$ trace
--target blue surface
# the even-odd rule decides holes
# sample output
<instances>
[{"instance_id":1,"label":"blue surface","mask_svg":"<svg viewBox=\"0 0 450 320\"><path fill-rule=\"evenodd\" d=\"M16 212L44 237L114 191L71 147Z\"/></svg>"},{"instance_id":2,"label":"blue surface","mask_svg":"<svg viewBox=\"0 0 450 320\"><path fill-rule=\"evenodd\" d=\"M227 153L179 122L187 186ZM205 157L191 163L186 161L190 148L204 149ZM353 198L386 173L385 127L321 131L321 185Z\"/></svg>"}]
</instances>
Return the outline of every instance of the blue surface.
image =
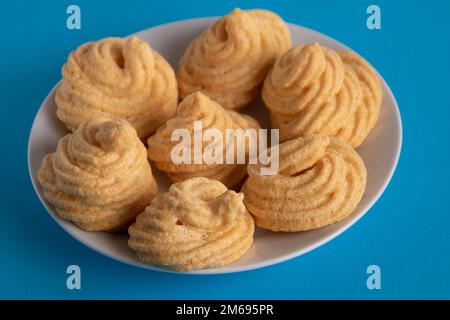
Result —
<instances>
[{"instance_id":1,"label":"blue surface","mask_svg":"<svg viewBox=\"0 0 450 320\"><path fill-rule=\"evenodd\" d=\"M447 159L449 155L450 83L450 1L318 1L185 1L16 1L1 1L0 112L1 116L0 199L0 298L192 298L298 299L321 298L450 298L450 214L448 196L450 177ZM28 176L26 159L28 134L35 114L47 93L60 78L60 70L69 52L83 42L111 35L123 36L162 23L189 18L224 14L237 5L243 8L262 7L274 10L287 20L325 33L348 45L366 57L382 74L395 94L402 114L404 133L403 150L396 173L382 198L356 225L331 242L303 256L278 265L244 273L213 276L186 276L153 272L121 264L94 252L73 239L55 224L40 203L33 190ZM66 8L71 3L79 4L82 12L82 31L69 31L66 27ZM371 31L366 28L366 7L373 3L379 4L382 12L382 30ZM82 290L66 290L66 267L70 264L80 265L82 272ZM366 267L371 264L380 265L382 272L382 290L368 290L366 286Z\"/></svg>"}]
</instances>

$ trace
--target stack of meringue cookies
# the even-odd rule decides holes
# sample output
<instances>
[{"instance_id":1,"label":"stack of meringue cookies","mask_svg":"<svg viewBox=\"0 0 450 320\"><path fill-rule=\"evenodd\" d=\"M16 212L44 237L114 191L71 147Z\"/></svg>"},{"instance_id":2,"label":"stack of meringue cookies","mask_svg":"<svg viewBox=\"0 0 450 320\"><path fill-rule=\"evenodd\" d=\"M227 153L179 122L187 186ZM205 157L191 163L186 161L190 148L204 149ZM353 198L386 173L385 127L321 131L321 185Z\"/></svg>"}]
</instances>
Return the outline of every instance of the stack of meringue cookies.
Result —
<instances>
[{"instance_id":1,"label":"stack of meringue cookies","mask_svg":"<svg viewBox=\"0 0 450 320\"><path fill-rule=\"evenodd\" d=\"M71 132L59 140L56 151L45 156L37 176L45 196L60 216L86 231L129 231L129 245L142 261L180 271L220 267L234 262L246 253L252 245L255 226L278 232L299 232L323 227L343 220L355 210L365 191L367 174L363 161L355 150L373 129L378 119L382 97L380 81L375 70L361 57L350 51L334 51L317 43L292 46L288 26L277 14L264 10L235 10L217 21L190 43L181 59L177 74L163 57L145 42L135 37L123 38L108 38L84 44L71 53L62 69L62 80L56 91L57 116ZM170 155L175 142L170 140L173 130L183 128L193 132L193 121L202 121L204 129L215 128L224 132L228 128L260 128L256 120L237 111L261 96L270 112L272 127L280 129L279 172L275 175L260 175L260 164L173 164ZM173 183L167 193L159 194L148 158L161 170L166 173Z\"/></svg>"}]
</instances>

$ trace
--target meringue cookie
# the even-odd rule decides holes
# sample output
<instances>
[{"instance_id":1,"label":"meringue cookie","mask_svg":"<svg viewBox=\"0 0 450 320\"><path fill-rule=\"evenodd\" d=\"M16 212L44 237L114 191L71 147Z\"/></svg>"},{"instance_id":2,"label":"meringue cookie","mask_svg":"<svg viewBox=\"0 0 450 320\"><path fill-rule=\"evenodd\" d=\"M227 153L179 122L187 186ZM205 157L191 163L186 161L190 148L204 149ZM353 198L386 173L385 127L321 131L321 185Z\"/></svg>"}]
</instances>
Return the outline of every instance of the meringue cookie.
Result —
<instances>
[{"instance_id":1,"label":"meringue cookie","mask_svg":"<svg viewBox=\"0 0 450 320\"><path fill-rule=\"evenodd\" d=\"M248 172L249 176L242 189L245 197L244 202L249 212L253 215L257 226L275 231L295 232L314 229L338 222L346 218L355 210L365 191L367 176L365 165L359 155L346 143L336 138L320 134L306 134L305 136L288 141L279 145L280 168L278 175L264 176L260 174L259 165L248 165Z\"/></svg>"},{"instance_id":2,"label":"meringue cookie","mask_svg":"<svg viewBox=\"0 0 450 320\"><path fill-rule=\"evenodd\" d=\"M242 201L243 195L227 189L221 182L199 177L173 184L169 191L156 197L143 213L138 216L135 223L129 228L129 245L137 254L140 259L151 264L165 266L178 271L187 271L196 269L220 267L232 263L241 257L250 248L253 241L254 225L253 219L246 209Z\"/></svg>"},{"instance_id":3,"label":"meringue cookie","mask_svg":"<svg viewBox=\"0 0 450 320\"><path fill-rule=\"evenodd\" d=\"M200 91L216 101L227 109L238 109L248 104L259 95L261 85L268 71L278 56L291 47L290 33L286 24L279 16L272 12L264 10L245 10L236 9L216 22L198 37L192 41L181 59L178 74L179 94L183 98L193 92Z\"/></svg>"},{"instance_id":4,"label":"meringue cookie","mask_svg":"<svg viewBox=\"0 0 450 320\"><path fill-rule=\"evenodd\" d=\"M86 231L116 231L128 226L134 219L149 204L157 192L156 182L146 156L146 148L138 137L134 128L124 120L112 120L105 118L95 118L79 125L73 134L68 134L59 140L56 151L45 156L41 167L38 172L38 181L44 190L43 194L47 201L55 207L57 214Z\"/></svg>"},{"instance_id":5,"label":"meringue cookie","mask_svg":"<svg viewBox=\"0 0 450 320\"><path fill-rule=\"evenodd\" d=\"M350 120L346 122L343 127L335 136L349 142L353 147L359 146L364 140L375 126L379 117L382 98L382 90L380 80L375 69L362 58L353 52L344 51L337 52L346 66L351 69L357 77L362 91L362 99L355 111L352 115Z\"/></svg>"},{"instance_id":6,"label":"meringue cookie","mask_svg":"<svg viewBox=\"0 0 450 320\"><path fill-rule=\"evenodd\" d=\"M135 37L128 38L107 38L81 45L76 51L72 52L62 70L62 80L56 91L55 100L57 107L57 117L64 122L70 131L74 131L80 123L97 116L106 116L113 119L123 118L132 124L141 139L145 139L175 113L177 101L177 86L174 71L164 58L150 47L147 43Z\"/></svg>"},{"instance_id":7,"label":"meringue cookie","mask_svg":"<svg viewBox=\"0 0 450 320\"><path fill-rule=\"evenodd\" d=\"M148 139L148 158L154 161L158 169L165 172L173 182L178 182L194 177L207 177L211 179L218 180L225 184L228 188L232 188L239 184L247 174L245 164L224 164L208 163L195 164L194 162L178 164L173 162L172 155L172 151L179 142L171 140L172 135L175 130L184 129L188 130L191 137L194 137L194 121L201 121L203 130L214 129L219 130L225 139L226 129L240 129L259 128L258 122L249 116L237 113L237 112L223 109L220 105L200 92L196 92L188 96L182 101L178 107L176 116L168 121L165 125L159 128L155 134ZM191 159L194 159L195 145L194 138L191 141ZM212 142L203 140L201 145L202 151ZM223 153L225 156L227 145L223 142ZM246 140L246 147L245 151L248 152L248 140Z\"/></svg>"},{"instance_id":8,"label":"meringue cookie","mask_svg":"<svg viewBox=\"0 0 450 320\"><path fill-rule=\"evenodd\" d=\"M304 134L320 132L332 136L337 136L349 143L355 148L360 145L373 128L377 120L381 103L381 88L375 71L363 59L352 53L344 52L337 53L330 49L316 43L308 45L300 45L289 50L278 59L265 80L262 92L262 99L271 112L272 127L280 129L280 140L284 141L298 137ZM344 61L341 57L347 57Z\"/></svg>"}]
</instances>

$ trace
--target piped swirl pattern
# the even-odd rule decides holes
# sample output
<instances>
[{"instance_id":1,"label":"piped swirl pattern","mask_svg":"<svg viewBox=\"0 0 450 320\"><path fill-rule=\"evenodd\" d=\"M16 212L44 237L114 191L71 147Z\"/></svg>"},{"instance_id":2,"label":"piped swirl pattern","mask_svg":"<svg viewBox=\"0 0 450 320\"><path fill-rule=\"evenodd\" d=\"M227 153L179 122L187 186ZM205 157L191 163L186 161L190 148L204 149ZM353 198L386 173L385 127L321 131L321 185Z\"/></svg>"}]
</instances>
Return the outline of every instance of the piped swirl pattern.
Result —
<instances>
[{"instance_id":1,"label":"piped swirl pattern","mask_svg":"<svg viewBox=\"0 0 450 320\"><path fill-rule=\"evenodd\" d=\"M346 143L336 138L320 134L306 134L305 136L282 143L279 147L280 166L278 175L266 176L260 175L260 165L248 165L248 171L249 177L241 190L245 195L244 202L249 212L253 215L258 226L275 231L293 232L311 230L341 221L347 217L354 211L361 199L365 190L367 175L365 166L359 155Z\"/></svg>"},{"instance_id":2,"label":"piped swirl pattern","mask_svg":"<svg viewBox=\"0 0 450 320\"><path fill-rule=\"evenodd\" d=\"M177 101L177 87L174 71L164 58L155 51L145 42L135 37L128 38L107 38L81 45L76 51L72 52L62 70L62 80L56 91L55 101L57 105L57 117L64 122L69 130L74 131L80 123L91 119L97 116L106 116L110 118L123 118L132 124L141 139L146 138L175 113Z\"/></svg>"},{"instance_id":3,"label":"piped swirl pattern","mask_svg":"<svg viewBox=\"0 0 450 320\"><path fill-rule=\"evenodd\" d=\"M291 44L290 34L287 26L281 18L272 12L264 10L251 10L245 11L236 9L217 21L190 44L181 60L178 75L179 93L182 98L196 91L200 91L216 101L227 109L238 109L246 105L259 95L261 86L267 73L277 57L290 48Z\"/></svg>"},{"instance_id":4,"label":"piped swirl pattern","mask_svg":"<svg viewBox=\"0 0 450 320\"><path fill-rule=\"evenodd\" d=\"M337 52L315 43L308 45L300 45L289 50L278 59L269 73L264 83L262 94L265 105L270 109L272 126L280 129L280 139L284 141L295 138L307 133L315 133L320 132L330 136L336 136L349 143L355 148L361 144L376 124L381 104L381 88L379 78L371 66L360 57L350 52Z\"/></svg>"},{"instance_id":5,"label":"piped swirl pattern","mask_svg":"<svg viewBox=\"0 0 450 320\"><path fill-rule=\"evenodd\" d=\"M156 194L156 183L146 156L146 148L137 136L135 129L124 120L113 120L102 118L96 118L90 121L82 123L73 134L69 134L60 139L56 151L45 156L41 167L38 173L38 180L44 191L44 196L55 208L57 213L64 219L72 222L82 229L89 231L115 231L128 226L138 214L142 212Z\"/></svg>"},{"instance_id":6,"label":"piped swirl pattern","mask_svg":"<svg viewBox=\"0 0 450 320\"><path fill-rule=\"evenodd\" d=\"M228 188L232 188L241 182L246 175L246 164L238 164L236 160L233 164L226 164L226 154L229 146L226 142L226 129L258 129L259 125L257 121L250 117L231 110L225 110L217 103L200 92L196 92L185 98L178 107L176 116L168 121L165 125L158 129L156 133L148 139L148 158L155 162L157 168L166 173L172 181L177 182L194 177L206 177L220 181L225 184ZM199 148L195 148L194 122L200 121L204 133L209 129L215 129L219 134L223 142L221 147L223 164L204 162L205 157L200 158L202 163L194 163L196 150L206 155L208 147L212 142L201 137ZM173 132L180 129L187 130L191 141L189 148L190 158L190 163L175 163L172 158L173 151L180 142L178 140L172 141ZM246 152L247 157L249 142L248 137L244 140L234 138L235 158L238 153L238 145ZM245 146L242 145L245 140Z\"/></svg>"},{"instance_id":7,"label":"piped swirl pattern","mask_svg":"<svg viewBox=\"0 0 450 320\"><path fill-rule=\"evenodd\" d=\"M144 212L137 217L136 222L129 229L130 238L129 245L137 254L140 259L146 262L171 268L181 272L196 269L220 267L232 263L242 256L250 248L253 241L254 225L253 219L246 209L243 203L243 195L227 189L222 183L200 177L173 184L167 193L157 196Z\"/></svg>"}]
</instances>

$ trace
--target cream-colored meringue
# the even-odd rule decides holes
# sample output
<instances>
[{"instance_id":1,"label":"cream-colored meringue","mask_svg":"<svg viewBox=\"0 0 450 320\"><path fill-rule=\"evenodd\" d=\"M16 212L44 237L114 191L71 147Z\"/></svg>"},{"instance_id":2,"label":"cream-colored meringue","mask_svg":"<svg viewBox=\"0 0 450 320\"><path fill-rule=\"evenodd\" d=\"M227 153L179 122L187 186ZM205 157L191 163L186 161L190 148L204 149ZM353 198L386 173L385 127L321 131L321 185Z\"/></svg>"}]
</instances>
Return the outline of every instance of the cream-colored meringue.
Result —
<instances>
[{"instance_id":1,"label":"cream-colored meringue","mask_svg":"<svg viewBox=\"0 0 450 320\"><path fill-rule=\"evenodd\" d=\"M307 134L302 137L287 141L279 145L280 168L278 175L264 176L260 174L260 165L248 165L249 176L242 189L245 197L244 202L250 213L254 216L256 225L260 227L276 231L294 232L314 229L338 222L346 218L355 210L365 191L367 176L365 165L359 155L346 143L337 138L331 137L321 134Z\"/></svg>"},{"instance_id":2,"label":"cream-colored meringue","mask_svg":"<svg viewBox=\"0 0 450 320\"><path fill-rule=\"evenodd\" d=\"M57 213L64 219L72 222L82 229L89 231L113 231L122 229L128 226L134 219L149 204L157 192L156 183L146 156L146 148L138 137L134 128L124 120L112 120L105 118L96 118L79 125L73 134L69 134L60 139L56 151L45 156L41 167L38 173L38 180L43 189L44 198L55 207Z\"/></svg>"},{"instance_id":3,"label":"cream-colored meringue","mask_svg":"<svg viewBox=\"0 0 450 320\"><path fill-rule=\"evenodd\" d=\"M221 182L200 177L173 184L169 191L156 197L143 213L138 216L135 223L129 229L130 238L128 244L137 254L139 258L148 263L164 266L180 271L188 271L193 269L212 268L224 266L237 260L250 248L253 241L254 225L253 219L246 209L242 201L243 195L227 189Z\"/></svg>"},{"instance_id":4,"label":"cream-colored meringue","mask_svg":"<svg viewBox=\"0 0 450 320\"><path fill-rule=\"evenodd\" d=\"M286 23L275 13L265 10L244 10L236 9L216 22L191 43L181 59L178 74L179 94L183 98L194 92L199 91L213 99L227 109L238 109L246 105L259 95L261 85L268 71L278 56L290 48L291 44L290 34Z\"/></svg>"},{"instance_id":5,"label":"cream-colored meringue","mask_svg":"<svg viewBox=\"0 0 450 320\"><path fill-rule=\"evenodd\" d=\"M249 116L237 113L237 112L223 109L220 105L200 92L196 92L188 96L182 101L178 107L176 116L168 121L165 125L158 129L156 133L148 139L148 156L156 165L158 169L167 173L170 179L175 182L182 181L194 177L207 177L211 179L218 180L225 184L228 188L232 188L239 184L247 174L245 164L225 164L207 163L197 164L194 163L194 121L201 121L203 131L214 129L219 130L225 141L226 129L259 129L259 123ZM172 152L179 142L171 140L174 130L185 129L189 131L191 139L191 163L183 164L174 163L172 156ZM202 152L212 142L203 140L201 143ZM223 156L227 152L225 143L223 143ZM246 141L245 151L248 152L248 140L244 140ZM236 145L240 142L236 138Z\"/></svg>"},{"instance_id":6,"label":"cream-colored meringue","mask_svg":"<svg viewBox=\"0 0 450 320\"><path fill-rule=\"evenodd\" d=\"M107 38L81 45L76 51L72 52L62 70L62 80L56 91L55 101L57 105L57 117L64 122L69 130L74 131L80 123L98 116L106 116L113 119L122 118L130 122L137 131L141 139L145 139L175 113L177 101L177 86L174 71L164 58L154 50L145 42L135 37L128 38Z\"/></svg>"}]
</instances>

